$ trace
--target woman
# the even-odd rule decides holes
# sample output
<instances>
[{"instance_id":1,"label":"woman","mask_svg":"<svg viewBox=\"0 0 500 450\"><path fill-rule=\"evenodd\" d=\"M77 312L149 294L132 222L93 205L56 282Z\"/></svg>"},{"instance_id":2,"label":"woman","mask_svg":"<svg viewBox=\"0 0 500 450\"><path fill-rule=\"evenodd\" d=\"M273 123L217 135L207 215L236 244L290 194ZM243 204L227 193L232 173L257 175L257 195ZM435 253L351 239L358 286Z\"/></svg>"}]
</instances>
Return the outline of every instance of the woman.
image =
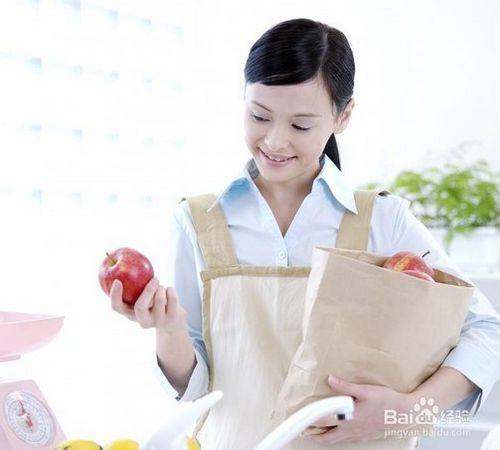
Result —
<instances>
[{"instance_id":1,"label":"woman","mask_svg":"<svg viewBox=\"0 0 500 450\"><path fill-rule=\"evenodd\" d=\"M245 68L245 139L252 158L245 166L242 176L235 179L217 196L205 195L181 201L175 212L171 259L173 287L164 288L156 278L149 283L132 311L122 302L120 282L115 282L110 293L113 309L146 328L155 327L158 371L163 382L174 387L181 401L196 398L213 389L221 389L225 396L198 426L196 432L203 448L212 450L251 449L277 424L268 417L300 336L302 305L312 249L320 245L331 246L355 232L342 226L344 216L356 214L369 224L368 252L390 255L405 249L419 254L432 250L428 262L447 271L459 273L423 225L408 211L408 201L393 195L363 197L354 192L343 179L335 135L346 129L354 107L353 91L355 67L351 48L343 33L322 23L305 19L281 22L263 34L251 48ZM384 410L390 409L407 414L420 397L432 398L443 409L453 406L469 410L488 394L497 378L500 349L499 336L500 320L485 297L476 291L458 345L450 352L440 369L413 392L401 393L382 386L358 385L337 379L328 379L333 394L351 395L356 400L353 420L338 423L327 416L314 425L325 430L322 434L297 439L287 448L306 450L343 442L346 448L416 448L416 439L392 439L346 444L350 441L363 441L385 429ZM371 215L362 216L366 203L374 206Z\"/></svg>"}]
</instances>

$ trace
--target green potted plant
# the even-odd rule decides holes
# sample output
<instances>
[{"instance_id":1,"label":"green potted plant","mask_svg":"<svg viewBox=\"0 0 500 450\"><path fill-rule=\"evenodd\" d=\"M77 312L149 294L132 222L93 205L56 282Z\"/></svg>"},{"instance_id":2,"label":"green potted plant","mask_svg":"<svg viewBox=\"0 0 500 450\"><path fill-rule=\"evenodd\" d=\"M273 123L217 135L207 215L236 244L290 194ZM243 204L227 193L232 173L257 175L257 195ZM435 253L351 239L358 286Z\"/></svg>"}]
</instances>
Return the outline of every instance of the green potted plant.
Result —
<instances>
[{"instance_id":1,"label":"green potted plant","mask_svg":"<svg viewBox=\"0 0 500 450\"><path fill-rule=\"evenodd\" d=\"M422 171L402 170L389 185L373 182L366 184L363 188L383 187L411 202L410 208L415 216L429 228L436 238L440 240L446 251L452 255L460 265L473 265L471 260L475 255L483 259L483 266L486 251L489 266L494 265L498 271L500 244L500 172L494 171L486 160L477 160L472 163L464 163L463 148L453 151L448 161L441 166L425 167Z\"/></svg>"}]
</instances>

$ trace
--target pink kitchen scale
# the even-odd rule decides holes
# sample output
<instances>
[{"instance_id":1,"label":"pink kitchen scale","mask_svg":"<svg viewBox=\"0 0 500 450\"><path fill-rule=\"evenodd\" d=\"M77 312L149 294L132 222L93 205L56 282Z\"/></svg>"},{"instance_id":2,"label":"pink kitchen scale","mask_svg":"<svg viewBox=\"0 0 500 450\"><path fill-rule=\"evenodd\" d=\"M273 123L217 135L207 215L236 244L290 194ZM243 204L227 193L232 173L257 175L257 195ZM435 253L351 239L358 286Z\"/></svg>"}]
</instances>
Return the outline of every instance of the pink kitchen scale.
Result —
<instances>
[{"instance_id":1,"label":"pink kitchen scale","mask_svg":"<svg viewBox=\"0 0 500 450\"><path fill-rule=\"evenodd\" d=\"M30 379L7 379L2 377L0 363L0 450L53 450L56 444L65 440L66 438L48 403L35 382ZM30 352L43 346L52 340L62 328L64 317L0 311L0 362L11 361L21 358L21 354Z\"/></svg>"}]
</instances>

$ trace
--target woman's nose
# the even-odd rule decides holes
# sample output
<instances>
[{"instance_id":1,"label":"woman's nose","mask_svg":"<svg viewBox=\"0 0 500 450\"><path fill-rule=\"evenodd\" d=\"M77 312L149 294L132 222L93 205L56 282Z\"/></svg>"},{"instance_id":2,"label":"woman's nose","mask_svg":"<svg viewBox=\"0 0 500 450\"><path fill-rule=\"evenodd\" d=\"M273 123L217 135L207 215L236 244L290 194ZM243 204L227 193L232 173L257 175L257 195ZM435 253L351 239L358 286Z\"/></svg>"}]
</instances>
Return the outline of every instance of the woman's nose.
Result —
<instances>
[{"instance_id":1,"label":"woman's nose","mask_svg":"<svg viewBox=\"0 0 500 450\"><path fill-rule=\"evenodd\" d=\"M283 148L287 148L289 145L289 139L288 132L285 127L279 126L271 126L268 131L265 139L265 143L269 151L275 151Z\"/></svg>"}]
</instances>

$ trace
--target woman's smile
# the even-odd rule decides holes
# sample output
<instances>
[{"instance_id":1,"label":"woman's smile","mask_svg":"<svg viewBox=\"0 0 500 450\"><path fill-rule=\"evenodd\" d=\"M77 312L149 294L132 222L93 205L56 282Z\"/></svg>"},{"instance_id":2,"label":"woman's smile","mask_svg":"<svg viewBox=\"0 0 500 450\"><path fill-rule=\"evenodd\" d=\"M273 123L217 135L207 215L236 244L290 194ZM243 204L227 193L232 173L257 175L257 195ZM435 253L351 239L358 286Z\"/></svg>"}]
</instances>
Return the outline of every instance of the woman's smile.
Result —
<instances>
[{"instance_id":1,"label":"woman's smile","mask_svg":"<svg viewBox=\"0 0 500 450\"><path fill-rule=\"evenodd\" d=\"M284 157L279 158L275 157L272 157L267 154L259 147L259 148L261 159L265 161L267 165L271 166L272 167L283 167L290 164L291 163L298 157L295 156L286 158Z\"/></svg>"}]
</instances>

